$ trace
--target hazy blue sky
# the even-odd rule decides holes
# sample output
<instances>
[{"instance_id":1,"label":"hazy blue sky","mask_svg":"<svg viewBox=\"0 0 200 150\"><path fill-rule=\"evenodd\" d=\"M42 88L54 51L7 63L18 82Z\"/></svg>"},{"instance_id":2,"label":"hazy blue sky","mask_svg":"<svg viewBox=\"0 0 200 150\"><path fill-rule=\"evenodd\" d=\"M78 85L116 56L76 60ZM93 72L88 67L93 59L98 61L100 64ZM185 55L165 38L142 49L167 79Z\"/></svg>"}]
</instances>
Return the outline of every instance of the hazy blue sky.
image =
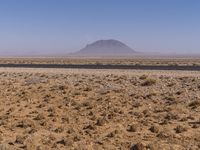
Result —
<instances>
[{"instance_id":1,"label":"hazy blue sky","mask_svg":"<svg viewBox=\"0 0 200 150\"><path fill-rule=\"evenodd\" d=\"M137 51L146 52L155 52L200 53L200 0L0 0L0 54L7 53L23 53L56 52L69 52L78 50L87 44L100 39L116 39L126 43Z\"/></svg>"}]
</instances>

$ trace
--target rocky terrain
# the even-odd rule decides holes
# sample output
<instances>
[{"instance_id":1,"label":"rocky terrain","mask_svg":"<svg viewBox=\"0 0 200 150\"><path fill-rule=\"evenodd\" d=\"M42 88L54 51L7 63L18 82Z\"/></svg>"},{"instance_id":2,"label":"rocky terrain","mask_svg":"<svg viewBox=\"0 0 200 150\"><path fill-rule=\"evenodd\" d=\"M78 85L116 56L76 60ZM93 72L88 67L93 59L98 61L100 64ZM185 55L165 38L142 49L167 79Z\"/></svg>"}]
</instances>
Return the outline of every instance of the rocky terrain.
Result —
<instances>
[{"instance_id":1,"label":"rocky terrain","mask_svg":"<svg viewBox=\"0 0 200 150\"><path fill-rule=\"evenodd\" d=\"M172 71L174 72L160 71L98 70L55 69L30 69L0 68L0 150L18 149L37 150L55 149L62 150L70 149L85 150L100 150L104 149L113 150L117 149L126 150L182 150L186 149L195 150L200 149L200 72Z\"/></svg>"}]
</instances>

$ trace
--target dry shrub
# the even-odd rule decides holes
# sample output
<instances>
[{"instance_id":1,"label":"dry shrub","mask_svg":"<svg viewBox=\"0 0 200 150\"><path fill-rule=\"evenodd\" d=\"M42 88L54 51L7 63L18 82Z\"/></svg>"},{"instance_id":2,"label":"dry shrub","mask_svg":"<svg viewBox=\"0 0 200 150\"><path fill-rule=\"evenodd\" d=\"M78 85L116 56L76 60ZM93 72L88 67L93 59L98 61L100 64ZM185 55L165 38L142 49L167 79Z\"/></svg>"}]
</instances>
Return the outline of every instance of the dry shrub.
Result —
<instances>
[{"instance_id":1,"label":"dry shrub","mask_svg":"<svg viewBox=\"0 0 200 150\"><path fill-rule=\"evenodd\" d=\"M159 133L160 129L159 126L154 125L152 126L151 126L149 130L154 133Z\"/></svg>"},{"instance_id":2,"label":"dry shrub","mask_svg":"<svg viewBox=\"0 0 200 150\"><path fill-rule=\"evenodd\" d=\"M27 136L21 135L17 135L16 138L15 142L19 144L24 144L25 139L26 141Z\"/></svg>"},{"instance_id":3,"label":"dry shrub","mask_svg":"<svg viewBox=\"0 0 200 150\"><path fill-rule=\"evenodd\" d=\"M146 145L143 143L140 142L136 144L131 147L130 150L145 150L146 149Z\"/></svg>"},{"instance_id":4,"label":"dry shrub","mask_svg":"<svg viewBox=\"0 0 200 150\"><path fill-rule=\"evenodd\" d=\"M156 84L156 80L154 79L148 78L150 79L147 79L140 85L145 86L150 86Z\"/></svg>"},{"instance_id":5,"label":"dry shrub","mask_svg":"<svg viewBox=\"0 0 200 150\"><path fill-rule=\"evenodd\" d=\"M188 130L184 127L180 125L178 125L175 129L176 133L181 133L186 131Z\"/></svg>"},{"instance_id":6,"label":"dry shrub","mask_svg":"<svg viewBox=\"0 0 200 150\"><path fill-rule=\"evenodd\" d=\"M193 108L194 109L200 106L200 101L196 100L193 101L189 103L189 107Z\"/></svg>"},{"instance_id":7,"label":"dry shrub","mask_svg":"<svg viewBox=\"0 0 200 150\"><path fill-rule=\"evenodd\" d=\"M172 95L168 96L166 96L165 99L169 101L175 101L177 99Z\"/></svg>"},{"instance_id":8,"label":"dry shrub","mask_svg":"<svg viewBox=\"0 0 200 150\"><path fill-rule=\"evenodd\" d=\"M142 80L143 80L147 79L148 75L143 75L138 78Z\"/></svg>"}]
</instances>

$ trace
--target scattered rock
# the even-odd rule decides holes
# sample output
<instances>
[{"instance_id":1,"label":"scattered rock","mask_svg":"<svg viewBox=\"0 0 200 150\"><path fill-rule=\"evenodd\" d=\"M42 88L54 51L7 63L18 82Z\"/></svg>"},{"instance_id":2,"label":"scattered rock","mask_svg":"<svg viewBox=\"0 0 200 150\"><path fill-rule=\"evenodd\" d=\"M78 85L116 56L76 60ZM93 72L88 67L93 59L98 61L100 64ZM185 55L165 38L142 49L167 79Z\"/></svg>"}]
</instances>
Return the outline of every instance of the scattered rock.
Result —
<instances>
[{"instance_id":1,"label":"scattered rock","mask_svg":"<svg viewBox=\"0 0 200 150\"><path fill-rule=\"evenodd\" d=\"M140 142L136 144L131 147L130 150L146 150L146 148L145 144L144 144Z\"/></svg>"},{"instance_id":2,"label":"scattered rock","mask_svg":"<svg viewBox=\"0 0 200 150\"><path fill-rule=\"evenodd\" d=\"M63 139L60 140L55 143L60 144L66 146L67 142L66 144L66 141Z\"/></svg>"},{"instance_id":3,"label":"scattered rock","mask_svg":"<svg viewBox=\"0 0 200 150\"><path fill-rule=\"evenodd\" d=\"M159 133L160 130L159 127L154 125L155 126L151 126L149 130L154 133Z\"/></svg>"},{"instance_id":4,"label":"scattered rock","mask_svg":"<svg viewBox=\"0 0 200 150\"><path fill-rule=\"evenodd\" d=\"M27 137L23 135L17 135L16 138L15 142L19 144L24 144L24 140L25 141Z\"/></svg>"},{"instance_id":5,"label":"scattered rock","mask_svg":"<svg viewBox=\"0 0 200 150\"><path fill-rule=\"evenodd\" d=\"M129 132L137 132L138 128L138 125L134 124L130 124L132 125L128 125L127 130Z\"/></svg>"},{"instance_id":6,"label":"scattered rock","mask_svg":"<svg viewBox=\"0 0 200 150\"><path fill-rule=\"evenodd\" d=\"M96 125L101 126L102 126L106 123L106 119L104 118L101 118L97 119Z\"/></svg>"}]
</instances>

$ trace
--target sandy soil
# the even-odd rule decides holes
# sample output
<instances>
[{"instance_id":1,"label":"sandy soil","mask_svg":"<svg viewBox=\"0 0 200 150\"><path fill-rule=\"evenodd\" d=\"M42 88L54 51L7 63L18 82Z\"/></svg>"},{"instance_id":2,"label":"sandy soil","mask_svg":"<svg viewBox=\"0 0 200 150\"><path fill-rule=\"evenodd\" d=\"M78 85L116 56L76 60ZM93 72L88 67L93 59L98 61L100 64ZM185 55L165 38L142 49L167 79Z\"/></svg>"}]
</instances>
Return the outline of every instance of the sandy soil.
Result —
<instances>
[{"instance_id":1,"label":"sandy soil","mask_svg":"<svg viewBox=\"0 0 200 150\"><path fill-rule=\"evenodd\" d=\"M199 66L200 64L200 56L182 57L184 56L177 57L173 56L159 57L153 56L149 57L141 56L142 57L134 56L136 57L128 58L102 58L81 58L61 57L34 57L23 57L19 58L15 57L7 58L4 57L0 59L0 64L110 64L117 65L121 64L126 65L154 65L163 66L161 65L168 66L180 65L183 66Z\"/></svg>"},{"instance_id":2,"label":"sandy soil","mask_svg":"<svg viewBox=\"0 0 200 150\"><path fill-rule=\"evenodd\" d=\"M117 149L126 150L143 150L147 149L154 150L164 150L200 149L200 72L172 71L144 71L122 70L97 70L55 69L32 69L0 68L0 150L17 149L37 150L58 149L64 150L69 149L85 150L90 149L99 150L104 149L113 150Z\"/></svg>"}]
</instances>

